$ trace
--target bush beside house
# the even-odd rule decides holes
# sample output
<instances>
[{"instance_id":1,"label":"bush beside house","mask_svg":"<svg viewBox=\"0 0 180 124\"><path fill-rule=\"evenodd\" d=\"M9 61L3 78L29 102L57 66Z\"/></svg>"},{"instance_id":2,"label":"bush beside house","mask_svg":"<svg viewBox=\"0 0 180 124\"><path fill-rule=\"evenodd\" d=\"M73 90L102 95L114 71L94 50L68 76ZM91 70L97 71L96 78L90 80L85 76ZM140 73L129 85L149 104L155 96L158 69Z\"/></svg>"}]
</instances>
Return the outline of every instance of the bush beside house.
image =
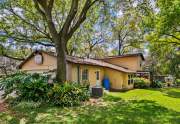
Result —
<instances>
[{"instance_id":1,"label":"bush beside house","mask_svg":"<svg viewBox=\"0 0 180 124\"><path fill-rule=\"evenodd\" d=\"M5 92L4 97L8 96L10 94L15 91L17 95L16 101L25 101L44 102L49 102L54 105L65 106L71 106L78 105L83 101L88 100L90 95L89 94L89 87L86 85L80 85L76 83L65 83L62 85L58 83L49 84L48 82L49 78L47 75L34 74L30 74L19 72L10 76L0 80L0 86Z\"/></svg>"},{"instance_id":2,"label":"bush beside house","mask_svg":"<svg viewBox=\"0 0 180 124\"><path fill-rule=\"evenodd\" d=\"M154 81L152 85L153 88L162 88L164 85L165 84L161 81Z\"/></svg>"},{"instance_id":3,"label":"bush beside house","mask_svg":"<svg viewBox=\"0 0 180 124\"><path fill-rule=\"evenodd\" d=\"M134 77L134 88L148 88L150 85L150 81L148 79L136 77L135 79Z\"/></svg>"},{"instance_id":4,"label":"bush beside house","mask_svg":"<svg viewBox=\"0 0 180 124\"><path fill-rule=\"evenodd\" d=\"M175 83L176 83L177 86L180 86L180 79L176 79Z\"/></svg>"}]
</instances>

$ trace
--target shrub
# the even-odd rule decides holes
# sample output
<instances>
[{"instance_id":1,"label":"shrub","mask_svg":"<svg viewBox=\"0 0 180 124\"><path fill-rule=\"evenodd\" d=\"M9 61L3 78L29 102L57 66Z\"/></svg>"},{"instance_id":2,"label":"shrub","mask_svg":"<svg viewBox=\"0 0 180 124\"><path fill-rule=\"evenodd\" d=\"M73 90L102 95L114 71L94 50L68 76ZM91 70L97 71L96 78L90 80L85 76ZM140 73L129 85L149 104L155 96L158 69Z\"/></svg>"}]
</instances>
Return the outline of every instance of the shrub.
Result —
<instances>
[{"instance_id":1,"label":"shrub","mask_svg":"<svg viewBox=\"0 0 180 124\"><path fill-rule=\"evenodd\" d=\"M153 88L162 88L163 87L163 83L160 81L154 81L152 85Z\"/></svg>"},{"instance_id":2,"label":"shrub","mask_svg":"<svg viewBox=\"0 0 180 124\"><path fill-rule=\"evenodd\" d=\"M18 96L19 99L27 100L38 101L42 100L47 98L47 95L46 95L49 89L48 86L49 88L47 81L48 83L48 78L49 77L38 74L28 74L20 72L16 73L7 77L2 80L0 85L2 89L4 89L5 92L4 97L5 97L15 91Z\"/></svg>"},{"instance_id":3,"label":"shrub","mask_svg":"<svg viewBox=\"0 0 180 124\"><path fill-rule=\"evenodd\" d=\"M81 101L84 101L89 99L90 95L88 86L85 86L72 83L66 83L62 85L58 84L54 84L53 88L49 91L48 95L51 102L52 103L55 105L64 106L70 106L79 105Z\"/></svg>"},{"instance_id":4,"label":"shrub","mask_svg":"<svg viewBox=\"0 0 180 124\"><path fill-rule=\"evenodd\" d=\"M69 82L62 85L63 84L56 83L52 84L48 84L48 76L46 76L38 74L28 74L20 72L17 73L12 75L0 81L0 85L5 91L4 97L13 92L16 91L17 97L12 104L18 104L18 102L22 101L45 102L49 102L53 104L53 105L66 106L72 106L80 104L80 102L89 99L89 86L87 85L80 85L76 83L71 83Z\"/></svg>"},{"instance_id":5,"label":"shrub","mask_svg":"<svg viewBox=\"0 0 180 124\"><path fill-rule=\"evenodd\" d=\"M176 79L175 83L176 83L177 86L180 86L180 79Z\"/></svg>"},{"instance_id":6,"label":"shrub","mask_svg":"<svg viewBox=\"0 0 180 124\"><path fill-rule=\"evenodd\" d=\"M16 72L18 73L13 74L1 79L0 82L0 89L3 89L5 92L4 97L5 97L9 94L16 90L17 90L18 84L20 84L24 79L24 78L27 74L20 72Z\"/></svg>"},{"instance_id":7,"label":"shrub","mask_svg":"<svg viewBox=\"0 0 180 124\"><path fill-rule=\"evenodd\" d=\"M134 88L148 88L150 85L150 81L148 79L142 78L134 78Z\"/></svg>"},{"instance_id":8,"label":"shrub","mask_svg":"<svg viewBox=\"0 0 180 124\"><path fill-rule=\"evenodd\" d=\"M38 74L31 74L33 75L29 75L24 78L23 82L19 85L18 86L19 97L22 99L27 100L38 101L42 101L47 99L48 98L46 94L48 93L50 85L49 87L48 81L48 77L47 76L43 76Z\"/></svg>"}]
</instances>

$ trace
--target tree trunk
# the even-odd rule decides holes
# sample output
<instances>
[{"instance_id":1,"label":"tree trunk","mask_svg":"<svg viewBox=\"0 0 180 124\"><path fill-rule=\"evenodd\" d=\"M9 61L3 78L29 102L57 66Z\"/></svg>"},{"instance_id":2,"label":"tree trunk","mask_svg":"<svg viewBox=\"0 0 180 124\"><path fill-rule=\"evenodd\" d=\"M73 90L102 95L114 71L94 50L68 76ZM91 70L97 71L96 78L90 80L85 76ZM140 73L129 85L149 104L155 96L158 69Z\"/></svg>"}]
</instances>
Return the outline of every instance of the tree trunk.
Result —
<instances>
[{"instance_id":1,"label":"tree trunk","mask_svg":"<svg viewBox=\"0 0 180 124\"><path fill-rule=\"evenodd\" d=\"M65 40L61 39L61 42L59 42L56 44L57 58L57 65L56 80L60 83L64 83L66 80L66 72L67 72L66 68L67 64L66 59L66 53Z\"/></svg>"},{"instance_id":2,"label":"tree trunk","mask_svg":"<svg viewBox=\"0 0 180 124\"><path fill-rule=\"evenodd\" d=\"M121 37L122 36L118 35L118 39L119 41L118 46L119 44L118 52L119 57L121 55L121 51L122 45Z\"/></svg>"}]
</instances>

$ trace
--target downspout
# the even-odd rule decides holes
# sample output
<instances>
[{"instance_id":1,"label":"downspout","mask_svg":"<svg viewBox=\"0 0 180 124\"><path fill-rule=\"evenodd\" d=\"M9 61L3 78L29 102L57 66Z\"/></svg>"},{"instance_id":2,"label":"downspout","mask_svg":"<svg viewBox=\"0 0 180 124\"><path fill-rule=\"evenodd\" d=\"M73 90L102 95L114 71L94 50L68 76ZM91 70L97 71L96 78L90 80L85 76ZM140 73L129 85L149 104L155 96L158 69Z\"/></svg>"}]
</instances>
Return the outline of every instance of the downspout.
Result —
<instances>
[{"instance_id":1,"label":"downspout","mask_svg":"<svg viewBox=\"0 0 180 124\"><path fill-rule=\"evenodd\" d=\"M80 66L78 64L77 69L77 75L78 83L80 83Z\"/></svg>"}]
</instances>

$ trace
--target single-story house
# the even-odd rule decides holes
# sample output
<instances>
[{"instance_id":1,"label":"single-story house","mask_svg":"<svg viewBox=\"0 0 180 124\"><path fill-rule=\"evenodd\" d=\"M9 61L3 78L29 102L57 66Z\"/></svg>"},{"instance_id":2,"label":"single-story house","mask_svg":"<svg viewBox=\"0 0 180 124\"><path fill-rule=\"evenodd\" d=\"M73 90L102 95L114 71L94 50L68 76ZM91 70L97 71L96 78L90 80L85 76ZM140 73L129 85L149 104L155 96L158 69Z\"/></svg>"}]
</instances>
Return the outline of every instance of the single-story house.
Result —
<instances>
[{"instance_id":1,"label":"single-story house","mask_svg":"<svg viewBox=\"0 0 180 124\"><path fill-rule=\"evenodd\" d=\"M111 88L115 90L125 89L129 89L133 88L133 81L132 79L134 74L141 70L142 73L142 63L144 60L143 54L139 53L137 54L129 54L121 56L113 56L102 59L95 59L83 58L71 56L67 56L67 80L70 81L82 83L85 81L90 83L90 86L95 86L98 82L98 84L102 84L102 80L106 77L109 78L111 84ZM57 64L57 62L56 53L50 52L41 51L37 51L32 53L29 57L19 65L19 69L30 73L42 73L51 71L56 70Z\"/></svg>"}]
</instances>

